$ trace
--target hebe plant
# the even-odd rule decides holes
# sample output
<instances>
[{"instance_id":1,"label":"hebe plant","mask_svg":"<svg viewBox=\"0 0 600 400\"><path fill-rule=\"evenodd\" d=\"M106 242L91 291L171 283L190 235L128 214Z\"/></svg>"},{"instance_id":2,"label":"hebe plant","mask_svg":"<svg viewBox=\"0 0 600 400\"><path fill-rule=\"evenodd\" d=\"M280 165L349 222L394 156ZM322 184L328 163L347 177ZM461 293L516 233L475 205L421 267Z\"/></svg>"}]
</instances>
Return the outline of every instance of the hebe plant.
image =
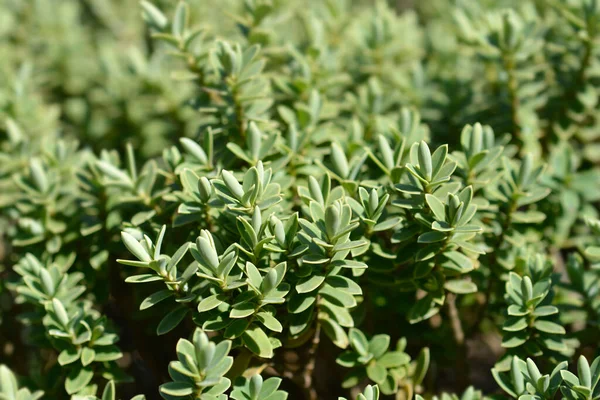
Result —
<instances>
[{"instance_id":1,"label":"hebe plant","mask_svg":"<svg viewBox=\"0 0 600 400\"><path fill-rule=\"evenodd\" d=\"M600 189L599 60L600 6L596 0L463 1L375 2L343 0L145 1L6 0L0 8L0 150L0 399L195 399L210 400L361 399L409 399L478 400L488 398L600 400Z\"/></svg>"}]
</instances>

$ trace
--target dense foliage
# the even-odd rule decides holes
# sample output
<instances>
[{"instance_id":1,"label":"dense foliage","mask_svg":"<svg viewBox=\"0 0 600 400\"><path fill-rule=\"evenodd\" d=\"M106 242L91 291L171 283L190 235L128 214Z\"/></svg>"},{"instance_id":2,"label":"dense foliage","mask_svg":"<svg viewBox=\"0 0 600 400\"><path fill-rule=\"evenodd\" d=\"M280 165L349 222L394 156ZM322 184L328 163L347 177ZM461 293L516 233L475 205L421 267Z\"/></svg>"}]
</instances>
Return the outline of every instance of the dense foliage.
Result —
<instances>
[{"instance_id":1,"label":"dense foliage","mask_svg":"<svg viewBox=\"0 0 600 400\"><path fill-rule=\"evenodd\" d=\"M240 400L417 398L476 400L487 398L600 400L600 7L595 0L422 0L407 8L392 3L343 0L204 0L137 2L112 0L4 0L0 10L0 399L165 399Z\"/></svg>"}]
</instances>

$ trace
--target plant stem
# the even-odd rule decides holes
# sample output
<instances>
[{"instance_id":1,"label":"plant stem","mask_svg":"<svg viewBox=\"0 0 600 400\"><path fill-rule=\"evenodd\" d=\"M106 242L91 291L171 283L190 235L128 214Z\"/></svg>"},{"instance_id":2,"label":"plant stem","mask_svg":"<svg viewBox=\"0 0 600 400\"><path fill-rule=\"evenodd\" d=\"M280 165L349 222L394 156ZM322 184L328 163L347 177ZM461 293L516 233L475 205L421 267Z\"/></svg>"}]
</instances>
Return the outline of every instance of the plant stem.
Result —
<instances>
[{"instance_id":1,"label":"plant stem","mask_svg":"<svg viewBox=\"0 0 600 400\"><path fill-rule=\"evenodd\" d=\"M446 303L448 317L449 317L456 349L456 366L457 370L456 379L456 390L460 392L464 391L468 385L469 381L469 366L467 360L467 351L465 339L465 335L463 330L462 325L456 305L456 295L452 293L449 293L446 299L445 305Z\"/></svg>"},{"instance_id":2,"label":"plant stem","mask_svg":"<svg viewBox=\"0 0 600 400\"><path fill-rule=\"evenodd\" d=\"M316 356L320 341L321 326L318 320L316 321L315 332L312 341L311 345L308 351L308 360L304 368L303 375L303 388L305 392L306 397L310 400L317 400L318 396L315 388L312 383L312 379L315 367L316 361Z\"/></svg>"},{"instance_id":3,"label":"plant stem","mask_svg":"<svg viewBox=\"0 0 600 400\"><path fill-rule=\"evenodd\" d=\"M573 104L577 102L577 96L584 87L586 82L587 75L592 59L594 38L592 37L583 41L585 46L580 65L575 74L573 82L564 93L560 101L560 107L558 112L553 112L549 119L548 128L549 132L542 137L542 148L546 155L549 151L549 141L559 138L554 125L560 123L563 118L568 117L567 114ZM577 119L568 121L576 126L583 125ZM587 29L589 35L589 26Z\"/></svg>"},{"instance_id":4,"label":"plant stem","mask_svg":"<svg viewBox=\"0 0 600 400\"><path fill-rule=\"evenodd\" d=\"M504 57L504 68L507 74L508 78L507 86L509 98L511 116L511 120L513 125L513 133L516 140L522 144L520 124L520 119L518 114L520 107L520 101L517 93L518 87L518 83L515 74L515 67L512 55L508 55Z\"/></svg>"},{"instance_id":5,"label":"plant stem","mask_svg":"<svg viewBox=\"0 0 600 400\"><path fill-rule=\"evenodd\" d=\"M494 286L494 282L496 281L493 268L498 264L498 258L497 254L505 243L505 235L512 222L512 214L516 211L517 205L515 200L513 199L510 204L498 238L494 246L493 245L494 250L490 256L488 266L490 275L489 275L488 280L484 294L484 301L479 308L477 315L468 335L470 338L477 332L483 320L486 316Z\"/></svg>"}]
</instances>

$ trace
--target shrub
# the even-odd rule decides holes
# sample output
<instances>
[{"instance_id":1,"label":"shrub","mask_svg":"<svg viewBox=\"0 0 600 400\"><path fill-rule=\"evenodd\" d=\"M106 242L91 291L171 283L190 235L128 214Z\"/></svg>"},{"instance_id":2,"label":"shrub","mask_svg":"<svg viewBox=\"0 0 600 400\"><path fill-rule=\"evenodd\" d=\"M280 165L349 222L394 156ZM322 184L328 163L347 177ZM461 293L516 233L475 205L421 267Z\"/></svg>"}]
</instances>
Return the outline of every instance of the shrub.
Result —
<instances>
[{"instance_id":1,"label":"shrub","mask_svg":"<svg viewBox=\"0 0 600 400\"><path fill-rule=\"evenodd\" d=\"M2 24L0 110L0 338L3 363L0 367L0 399L108 399L129 398L271 400L349 398L365 400L427 398L474 400L485 398L593 400L600 398L600 219L600 123L598 116L600 7L595 0L482 2L427 0L403 10L381 2L267 0L151 2L48 0L29 2L9 0L0 4Z\"/></svg>"}]
</instances>

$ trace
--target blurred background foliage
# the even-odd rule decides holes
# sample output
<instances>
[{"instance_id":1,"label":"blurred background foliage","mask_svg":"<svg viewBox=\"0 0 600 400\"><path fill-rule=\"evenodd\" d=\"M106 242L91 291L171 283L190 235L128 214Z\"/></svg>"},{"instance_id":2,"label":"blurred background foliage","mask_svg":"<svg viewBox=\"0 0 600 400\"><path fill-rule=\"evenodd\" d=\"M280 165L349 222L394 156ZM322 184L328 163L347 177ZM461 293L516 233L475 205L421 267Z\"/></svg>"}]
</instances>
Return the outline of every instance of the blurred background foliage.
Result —
<instances>
[{"instance_id":1,"label":"blurred background foliage","mask_svg":"<svg viewBox=\"0 0 600 400\"><path fill-rule=\"evenodd\" d=\"M406 129L408 108L417 112L417 137L430 139L431 149L445 143L459 149L464 125L481 122L489 126L509 157L530 154L548 166L540 184L553 192L537 206L547 216L541 229L508 239L498 257L515 264L517 244L525 240L530 248L548 253L571 279L556 296L567 304L564 321L576 321L584 312L594 328L579 337L585 351L596 351L598 307L597 292L588 293L590 281L598 277L587 261L584 268L566 256L567 250L584 255L587 246L598 242L594 218L598 218L600 148L598 35L600 31L599 11L578 0L452 0L374 1L326 0L272 0L271 10L264 19L241 0L188 0L191 24L201 26L206 37L260 45L267 62L262 74L268 83L264 87L276 106L264 123L269 128L287 127L289 115L282 108L292 109L300 129L314 132L314 159L326 160L330 141L347 143L348 154L365 143L374 143L378 134L390 134L392 126ZM143 199L103 215L102 206L112 192L104 184L105 173L96 161L125 166L129 142L140 167L162 155L181 138L199 139L217 117L224 130L236 129L224 115L205 109L211 93L200 93L189 81L198 77L179 72L190 61L172 56L165 45L151 38L137 0L4 0L0 2L0 228L0 358L23 375L30 371L34 385L52 392L52 381L42 373L45 355L19 356L26 346L16 329L14 298L6 288L18 284L11 272L28 251L45 262L83 273L86 288L97 307L122 329L120 347L126 355L123 365L135 378L138 391L154 392L158 382L162 382L171 354L151 357L157 345L174 350L176 340L156 341L139 323L139 312L130 322L128 313L137 308L137 295L129 293L113 260L124 253L119 236L120 228L146 224L160 194L133 189L126 195ZM402 320L388 332L394 337L406 336L412 353L428 344L434 356L428 384L431 390L452 387L454 354L442 336L425 324L412 327ZM372 325L389 324L388 312L406 315L415 297L401 294L394 297L384 290L374 293L373 302L386 311L373 317ZM496 388L487 373L499 353L500 343L486 343L485 350L472 356L484 367L472 368L473 382L486 391ZM35 180L35 169L45 170L52 185L60 188L56 197L35 199L15 182L15 175ZM165 167L157 186L172 187L177 172ZM321 107L317 121L308 116L315 89L320 95ZM298 162L299 175L309 176L318 168ZM162 0L153 4L172 14L175 2ZM480 285L495 277L477 270L474 278ZM75 238L82 232L91 237L84 250ZM477 319L478 298L464 304ZM481 216L495 230L493 212ZM500 315L505 304L490 304L490 309ZM566 292L576 292L585 299L573 302ZM51 216L39 212L38 204L52 208ZM501 244L494 237L485 239L490 247ZM224 165L240 162L223 157ZM502 298L503 290L498 284L496 298ZM217 135L222 144L230 137ZM30 163L40 157L44 164Z\"/></svg>"}]
</instances>

